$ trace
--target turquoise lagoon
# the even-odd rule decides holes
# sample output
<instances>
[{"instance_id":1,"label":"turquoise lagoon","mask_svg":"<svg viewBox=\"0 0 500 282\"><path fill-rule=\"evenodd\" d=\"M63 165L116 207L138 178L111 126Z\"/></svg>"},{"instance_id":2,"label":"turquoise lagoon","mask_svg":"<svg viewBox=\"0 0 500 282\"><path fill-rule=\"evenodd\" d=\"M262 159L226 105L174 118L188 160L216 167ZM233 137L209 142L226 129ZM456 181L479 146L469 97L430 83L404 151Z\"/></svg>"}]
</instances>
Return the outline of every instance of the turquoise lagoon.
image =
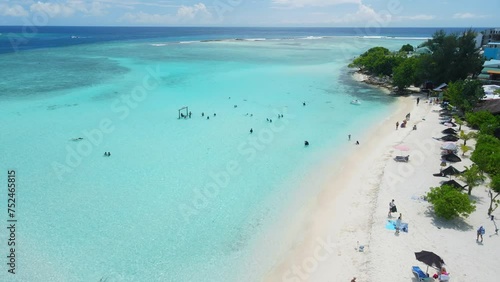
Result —
<instances>
[{"instance_id":1,"label":"turquoise lagoon","mask_svg":"<svg viewBox=\"0 0 500 282\"><path fill-rule=\"evenodd\" d=\"M273 40L232 40L176 43L159 39L121 42L109 42L32 50L0 55L0 73L4 80L0 82L1 152L2 183L6 183L6 170L15 168L17 175L17 275L7 274L5 262L0 275L0 281L258 281L277 261L283 242L262 239L275 230L274 226L293 221L293 210L319 192L316 183L303 183L326 159L338 162L354 148L353 141L367 142L363 138L367 127L380 121L394 106L394 100L377 90L352 81L346 66L353 57L378 44L394 50L409 42L416 45L419 41L404 39L342 37L311 38ZM186 105L192 113L192 118L178 120L178 110ZM1 220L6 223L6 189L2 189ZM3 242L0 251L6 262L7 245ZM0 241L6 242L8 234L0 232ZM348 103L355 98L363 103L358 106ZM352 134L353 142L347 142L347 134ZM303 147L306 139L312 145ZM109 151L112 157L102 156Z\"/></svg>"}]
</instances>

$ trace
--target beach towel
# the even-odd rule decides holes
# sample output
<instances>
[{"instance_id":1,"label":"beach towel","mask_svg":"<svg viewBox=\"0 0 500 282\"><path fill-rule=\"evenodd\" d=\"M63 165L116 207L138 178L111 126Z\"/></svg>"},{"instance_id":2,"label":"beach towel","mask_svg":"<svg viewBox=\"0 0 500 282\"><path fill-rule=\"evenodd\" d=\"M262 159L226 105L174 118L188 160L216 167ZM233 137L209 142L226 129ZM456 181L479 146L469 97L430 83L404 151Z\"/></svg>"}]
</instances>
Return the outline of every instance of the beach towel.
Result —
<instances>
[{"instance_id":1,"label":"beach towel","mask_svg":"<svg viewBox=\"0 0 500 282\"><path fill-rule=\"evenodd\" d=\"M397 222L396 220L388 220L386 223L386 229L392 230L396 230ZM400 226L400 230L404 232L408 232L409 231L408 227L408 223L401 222Z\"/></svg>"}]
</instances>

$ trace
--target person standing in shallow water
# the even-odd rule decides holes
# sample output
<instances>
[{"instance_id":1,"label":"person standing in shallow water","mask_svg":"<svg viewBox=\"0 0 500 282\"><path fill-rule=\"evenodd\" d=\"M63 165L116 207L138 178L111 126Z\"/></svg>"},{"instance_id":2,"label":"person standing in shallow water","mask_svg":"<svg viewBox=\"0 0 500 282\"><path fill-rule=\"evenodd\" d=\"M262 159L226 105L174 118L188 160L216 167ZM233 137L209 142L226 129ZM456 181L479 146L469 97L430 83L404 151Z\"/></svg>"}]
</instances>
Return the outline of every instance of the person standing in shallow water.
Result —
<instances>
[{"instance_id":1,"label":"person standing in shallow water","mask_svg":"<svg viewBox=\"0 0 500 282\"><path fill-rule=\"evenodd\" d=\"M253 133L253 129L251 127L250 132L251 135Z\"/></svg>"},{"instance_id":2,"label":"person standing in shallow water","mask_svg":"<svg viewBox=\"0 0 500 282\"><path fill-rule=\"evenodd\" d=\"M349 134L348 137L348 141L352 140L351 139L351 134Z\"/></svg>"}]
</instances>

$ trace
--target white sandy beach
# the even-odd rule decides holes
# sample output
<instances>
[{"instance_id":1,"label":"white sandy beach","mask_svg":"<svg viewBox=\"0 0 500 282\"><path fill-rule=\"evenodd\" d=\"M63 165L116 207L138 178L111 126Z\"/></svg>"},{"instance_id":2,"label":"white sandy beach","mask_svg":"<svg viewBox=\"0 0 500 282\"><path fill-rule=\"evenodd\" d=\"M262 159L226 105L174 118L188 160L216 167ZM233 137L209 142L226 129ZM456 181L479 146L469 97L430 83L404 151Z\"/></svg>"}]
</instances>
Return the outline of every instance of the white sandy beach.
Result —
<instances>
[{"instance_id":1,"label":"white sandy beach","mask_svg":"<svg viewBox=\"0 0 500 282\"><path fill-rule=\"evenodd\" d=\"M426 265L416 260L414 253L423 250L433 251L442 257L445 262L452 281L498 281L494 262L500 250L500 238L495 232L495 225L487 216L489 200L485 184L472 190L472 197L476 202L476 211L467 219L458 219L447 222L435 216L429 203L420 198L432 187L438 186L448 178L432 176L440 170L440 147L443 142L435 140L431 137L441 137L445 126L439 124L439 106L428 104L424 95L399 98L397 110L369 133L356 151L343 162L343 169L330 171L331 175L317 198L306 204L300 216L298 231L290 235L294 242L284 256L282 262L274 267L265 281L349 281L356 276L358 281L416 281L410 269L415 265L426 271ZM409 223L409 233L403 232L398 235L385 227L388 220L397 218L400 212L403 216L403 222ZM401 122L407 113L412 113L407 128L395 130L396 121ZM486 230L483 243L476 242L476 231L482 224ZM471 163L468 152L461 162L453 164L459 171ZM394 199L399 211L388 218L388 207L390 200ZM392 159L399 154L410 155L409 163L397 163ZM407 152L400 152L393 147L402 143L411 149ZM433 275L437 271L429 267L429 275ZM364 251L359 251L358 245L364 245ZM420 105L416 105L416 97L420 97ZM418 130L412 130L413 124L417 124ZM474 145L474 140L469 140L468 145Z\"/></svg>"}]
</instances>

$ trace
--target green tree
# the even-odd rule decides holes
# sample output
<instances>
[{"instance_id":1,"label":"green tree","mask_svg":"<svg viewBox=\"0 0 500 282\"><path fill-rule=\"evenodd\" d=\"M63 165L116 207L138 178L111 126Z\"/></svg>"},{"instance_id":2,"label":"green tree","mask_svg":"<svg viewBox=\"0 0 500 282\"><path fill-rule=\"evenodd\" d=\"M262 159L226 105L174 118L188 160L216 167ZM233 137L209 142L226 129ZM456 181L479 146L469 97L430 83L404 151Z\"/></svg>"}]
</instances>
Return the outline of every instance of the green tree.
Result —
<instances>
[{"instance_id":1,"label":"green tree","mask_svg":"<svg viewBox=\"0 0 500 282\"><path fill-rule=\"evenodd\" d=\"M355 59L353 61L349 66L352 67L357 67L372 74L379 76L386 75L392 75L392 69L400 63L404 59L398 54L394 54L390 52L387 48L381 47L373 47Z\"/></svg>"},{"instance_id":2,"label":"green tree","mask_svg":"<svg viewBox=\"0 0 500 282\"><path fill-rule=\"evenodd\" d=\"M409 52L413 52L414 50L413 46L409 44L404 44L406 45L403 45L399 51L399 52L403 52L407 53Z\"/></svg>"},{"instance_id":3,"label":"green tree","mask_svg":"<svg viewBox=\"0 0 500 282\"><path fill-rule=\"evenodd\" d=\"M457 130L461 131L461 126L464 125L464 122L459 116L455 115L453 117L455 121L455 123L459 125L459 129Z\"/></svg>"},{"instance_id":4,"label":"green tree","mask_svg":"<svg viewBox=\"0 0 500 282\"><path fill-rule=\"evenodd\" d=\"M472 164L470 167L466 167L465 171L460 174L459 178L465 182L468 186L468 195L471 195L471 192L473 188L484 182L485 178L484 174L483 173L476 164Z\"/></svg>"},{"instance_id":5,"label":"green tree","mask_svg":"<svg viewBox=\"0 0 500 282\"><path fill-rule=\"evenodd\" d=\"M402 60L402 61L398 66L394 68L393 73L393 85L397 87L399 91L403 91L407 87L411 85L415 82L416 78L415 77L418 66L418 57L410 57Z\"/></svg>"},{"instance_id":6,"label":"green tree","mask_svg":"<svg viewBox=\"0 0 500 282\"><path fill-rule=\"evenodd\" d=\"M474 76L480 73L484 60L482 56L479 52L479 48L476 48L475 41L476 33L470 29L460 34L447 34L442 30L436 32L431 39L421 45L429 48L433 52L429 56L430 60L425 65L427 78L431 78L437 83L447 83L466 78L470 75Z\"/></svg>"},{"instance_id":7,"label":"green tree","mask_svg":"<svg viewBox=\"0 0 500 282\"><path fill-rule=\"evenodd\" d=\"M448 220L452 219L459 216L468 217L476 208L473 201L470 200L468 195L464 194L457 190L453 187L448 185L444 185L439 187L430 188L430 192L426 194L428 201L433 205L435 214Z\"/></svg>"},{"instance_id":8,"label":"green tree","mask_svg":"<svg viewBox=\"0 0 500 282\"><path fill-rule=\"evenodd\" d=\"M462 129L459 134L459 138L463 140L464 140L464 144L462 145L466 145L466 142L471 139L475 137L476 136L475 132L473 132L465 133Z\"/></svg>"},{"instance_id":9,"label":"green tree","mask_svg":"<svg viewBox=\"0 0 500 282\"><path fill-rule=\"evenodd\" d=\"M483 134L479 134L475 148L471 156L471 160L483 171L491 175L495 175L500 174L500 140L495 137L491 135Z\"/></svg>"},{"instance_id":10,"label":"green tree","mask_svg":"<svg viewBox=\"0 0 500 282\"><path fill-rule=\"evenodd\" d=\"M488 211L488 215L492 215L490 214L497 208L500 201L496 199L500 194L500 175L493 175L491 179L490 186L491 190L489 190L490 204ZM492 193L495 192L495 194Z\"/></svg>"},{"instance_id":11,"label":"green tree","mask_svg":"<svg viewBox=\"0 0 500 282\"><path fill-rule=\"evenodd\" d=\"M471 147L470 147L466 145L462 144L461 146L460 144L460 148L462 152L462 156L466 156L465 155L469 150L471 150Z\"/></svg>"},{"instance_id":12,"label":"green tree","mask_svg":"<svg viewBox=\"0 0 500 282\"><path fill-rule=\"evenodd\" d=\"M485 134L494 135L495 130L500 129L500 116L496 117L489 112L484 110L482 111L472 112L466 113L466 118L467 122L472 128L480 130L481 134Z\"/></svg>"},{"instance_id":13,"label":"green tree","mask_svg":"<svg viewBox=\"0 0 500 282\"><path fill-rule=\"evenodd\" d=\"M484 95L484 91L482 87L482 83L477 80L466 79L468 80L458 80L449 84L445 97L452 104L464 112L468 112L472 110L477 104Z\"/></svg>"},{"instance_id":14,"label":"green tree","mask_svg":"<svg viewBox=\"0 0 500 282\"><path fill-rule=\"evenodd\" d=\"M484 57L480 53L480 48L476 46L476 39L477 33L471 29L470 29L463 32L458 38L458 49L456 55L455 62L455 66L452 70L452 79L465 79L470 76L475 77L482 72L483 65L484 61Z\"/></svg>"}]
</instances>

